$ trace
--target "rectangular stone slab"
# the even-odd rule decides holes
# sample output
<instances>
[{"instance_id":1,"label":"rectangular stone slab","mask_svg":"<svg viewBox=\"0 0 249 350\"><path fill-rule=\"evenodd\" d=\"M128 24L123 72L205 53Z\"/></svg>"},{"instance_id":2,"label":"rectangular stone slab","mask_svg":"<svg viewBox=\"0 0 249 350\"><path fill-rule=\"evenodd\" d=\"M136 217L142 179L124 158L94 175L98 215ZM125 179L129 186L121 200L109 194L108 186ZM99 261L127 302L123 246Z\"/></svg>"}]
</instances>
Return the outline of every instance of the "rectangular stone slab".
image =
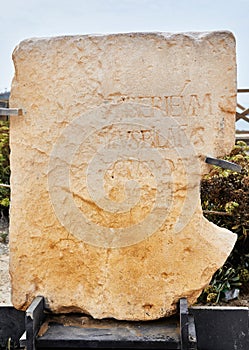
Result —
<instances>
[{"instance_id":1,"label":"rectangular stone slab","mask_svg":"<svg viewBox=\"0 0 249 350\"><path fill-rule=\"evenodd\" d=\"M220 156L230 151L234 143L236 96L236 70L235 41L231 32L211 32L207 33L138 33L95 36L70 36L41 39L28 39L18 45L13 54L15 72L11 92L11 107L25 109L25 116L11 116L11 195L10 234L12 293L12 302L17 309L26 309L36 295L44 295L48 307L54 312L83 312L98 318L110 317L129 320L145 320L154 319L174 314L179 297L188 297L189 303L194 302L215 271L224 263L236 240L235 235L208 222L202 215L199 190L201 175L211 167L203 162L206 155Z\"/></svg>"}]
</instances>

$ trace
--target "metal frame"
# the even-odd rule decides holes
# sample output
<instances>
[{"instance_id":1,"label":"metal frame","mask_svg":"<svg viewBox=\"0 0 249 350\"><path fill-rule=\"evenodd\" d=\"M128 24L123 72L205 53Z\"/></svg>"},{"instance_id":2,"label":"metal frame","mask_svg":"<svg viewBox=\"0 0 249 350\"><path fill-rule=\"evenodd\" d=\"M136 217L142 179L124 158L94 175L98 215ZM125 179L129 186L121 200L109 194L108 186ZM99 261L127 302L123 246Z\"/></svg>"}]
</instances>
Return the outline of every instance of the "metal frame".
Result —
<instances>
[{"instance_id":1,"label":"metal frame","mask_svg":"<svg viewBox=\"0 0 249 350\"><path fill-rule=\"evenodd\" d=\"M26 346L27 350L35 350L36 348L36 338L39 330L41 326L45 319L44 306L44 298L39 296L38 298L37 296L27 310L26 313L25 323L26 327Z\"/></svg>"},{"instance_id":2,"label":"metal frame","mask_svg":"<svg viewBox=\"0 0 249 350\"><path fill-rule=\"evenodd\" d=\"M194 316L198 341L198 349L201 350L249 350L249 307L215 306L194 306L189 308L189 312Z\"/></svg>"},{"instance_id":3,"label":"metal frame","mask_svg":"<svg viewBox=\"0 0 249 350\"><path fill-rule=\"evenodd\" d=\"M187 299L186 298L182 298L181 300L180 298L180 324L181 344L181 350L197 350L197 339L195 325L194 318L189 312L188 308Z\"/></svg>"},{"instance_id":4,"label":"metal frame","mask_svg":"<svg viewBox=\"0 0 249 350\"><path fill-rule=\"evenodd\" d=\"M242 119L242 120L249 123L249 108L244 107L244 106L237 102L236 121L236 122ZM236 130L236 138L237 142L239 140L249 143L249 131L247 130ZM237 92L237 97L239 93L249 93L249 89L238 89Z\"/></svg>"},{"instance_id":5,"label":"metal frame","mask_svg":"<svg viewBox=\"0 0 249 350\"><path fill-rule=\"evenodd\" d=\"M155 321L135 322L108 320L92 320L92 327L88 326L83 329L79 327L80 322L73 322L74 326L64 326L64 322L59 322L58 318L68 319L68 315L55 315L47 313L43 297L37 297L26 312L17 310L12 307L0 306L0 349L19 349L19 345L27 350L44 349L70 349L74 348L81 349L103 348L168 349L197 350L221 350L242 350L249 349L249 307L211 306L194 306L188 308L187 299L181 299L179 305L179 312L176 316ZM85 315L75 314L71 320L85 320ZM116 342L111 339L112 333L120 338ZM136 332L140 334L139 343L134 336ZM162 339L157 335L162 334ZM66 324L71 324L67 320Z\"/></svg>"},{"instance_id":6,"label":"metal frame","mask_svg":"<svg viewBox=\"0 0 249 350\"><path fill-rule=\"evenodd\" d=\"M197 341L193 316L188 312L187 299L181 299L179 306L180 320L176 317L166 318L154 321L138 322L134 322L110 320L97 320L91 319L92 326L81 327L69 326L65 326L53 320L53 315L45 312L45 302L43 297L36 297L26 312L26 331L21 340L21 345L26 347L27 350L46 349L70 349L74 348L81 349L99 348L146 349L170 349L197 350Z\"/></svg>"}]
</instances>

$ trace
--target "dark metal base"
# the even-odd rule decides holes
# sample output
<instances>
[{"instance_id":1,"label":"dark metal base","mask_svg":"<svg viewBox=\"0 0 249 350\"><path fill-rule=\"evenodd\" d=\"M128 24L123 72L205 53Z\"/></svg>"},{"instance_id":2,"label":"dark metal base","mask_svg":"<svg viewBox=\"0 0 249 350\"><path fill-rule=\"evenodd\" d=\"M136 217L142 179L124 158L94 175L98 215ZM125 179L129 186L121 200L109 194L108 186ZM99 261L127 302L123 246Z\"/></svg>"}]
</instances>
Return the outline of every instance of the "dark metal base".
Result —
<instances>
[{"instance_id":1,"label":"dark metal base","mask_svg":"<svg viewBox=\"0 0 249 350\"><path fill-rule=\"evenodd\" d=\"M198 341L198 349L201 350L249 350L249 311L248 307L233 307L205 306L203 307L194 307L190 308L190 312L194 316Z\"/></svg>"},{"instance_id":2,"label":"dark metal base","mask_svg":"<svg viewBox=\"0 0 249 350\"><path fill-rule=\"evenodd\" d=\"M25 312L19 311L11 307L0 307L0 350L25 348L26 350L45 349L89 349L98 348L105 349L110 348L131 349L172 349L195 350L219 350L249 350L249 309L245 307L222 307L216 306L194 307L188 308L187 299L181 299L179 305L179 313L173 317L152 321L137 322L119 321L112 319L96 320L87 315L77 314L55 315L46 312L43 297L37 297Z\"/></svg>"},{"instance_id":3,"label":"dark metal base","mask_svg":"<svg viewBox=\"0 0 249 350\"><path fill-rule=\"evenodd\" d=\"M25 330L25 312L17 310L10 306L1 306L0 309L0 349L13 349L19 347L19 340L21 336Z\"/></svg>"},{"instance_id":4,"label":"dark metal base","mask_svg":"<svg viewBox=\"0 0 249 350\"><path fill-rule=\"evenodd\" d=\"M197 350L197 344L194 321L192 316L188 314L187 299L181 299L180 304L180 319L176 316L155 321L133 322L112 320L114 319L95 320L89 316L75 315L51 315L45 312L44 297L37 297L30 306L26 312L26 336L21 338L21 345L25 346L27 350L44 349L71 349L75 348L80 349L104 348L137 349L172 349L193 350Z\"/></svg>"},{"instance_id":5,"label":"dark metal base","mask_svg":"<svg viewBox=\"0 0 249 350\"><path fill-rule=\"evenodd\" d=\"M148 349L180 349L179 343L179 336L177 324L177 320L172 319L166 324L163 322L147 322L143 323L139 322L120 322L113 320L102 320L101 322L90 320L90 324L82 325L81 327L69 326L63 326L62 324L54 323L50 323L45 334L37 338L37 345L39 349L44 348L77 348L119 348Z\"/></svg>"}]
</instances>

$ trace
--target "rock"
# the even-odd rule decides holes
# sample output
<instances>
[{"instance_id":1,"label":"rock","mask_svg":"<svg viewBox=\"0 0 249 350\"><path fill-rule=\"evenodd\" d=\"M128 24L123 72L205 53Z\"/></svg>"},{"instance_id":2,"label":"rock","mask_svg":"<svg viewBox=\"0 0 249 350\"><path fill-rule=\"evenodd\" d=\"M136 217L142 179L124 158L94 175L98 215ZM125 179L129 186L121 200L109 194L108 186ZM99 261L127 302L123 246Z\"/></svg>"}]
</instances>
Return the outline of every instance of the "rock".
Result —
<instances>
[{"instance_id":1,"label":"rock","mask_svg":"<svg viewBox=\"0 0 249 350\"><path fill-rule=\"evenodd\" d=\"M235 299L239 297L240 289L234 288L232 290L226 291L224 293L224 299L222 299L226 302L230 301L231 300Z\"/></svg>"},{"instance_id":2,"label":"rock","mask_svg":"<svg viewBox=\"0 0 249 350\"><path fill-rule=\"evenodd\" d=\"M204 163L205 155L220 156L231 150L235 139L236 77L235 44L233 35L228 32L174 34L162 33L139 33L98 36L72 36L42 39L31 39L21 42L14 52L15 75L11 91L11 107L23 108L26 112L25 116L11 117L11 192L10 235L12 290L12 302L17 309L26 309L36 295L44 295L48 307L55 313L76 311L89 314L96 318L112 317L129 320L150 320L174 314L180 297L187 297L190 304L195 302L202 290L209 282L214 272L225 262L236 240L236 235L207 221L202 214L199 189L201 176L212 167Z\"/></svg>"}]
</instances>

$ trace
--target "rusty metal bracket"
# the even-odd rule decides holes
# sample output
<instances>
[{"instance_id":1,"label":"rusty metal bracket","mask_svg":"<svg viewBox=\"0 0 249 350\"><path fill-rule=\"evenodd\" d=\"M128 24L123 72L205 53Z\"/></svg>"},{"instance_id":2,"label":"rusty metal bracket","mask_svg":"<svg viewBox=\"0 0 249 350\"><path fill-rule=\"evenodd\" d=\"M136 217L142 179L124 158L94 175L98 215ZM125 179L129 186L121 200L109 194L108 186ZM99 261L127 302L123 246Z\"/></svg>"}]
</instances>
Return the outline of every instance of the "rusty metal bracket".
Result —
<instances>
[{"instance_id":1,"label":"rusty metal bracket","mask_svg":"<svg viewBox=\"0 0 249 350\"><path fill-rule=\"evenodd\" d=\"M25 111L23 109L19 108L0 108L0 116L21 116L25 115Z\"/></svg>"}]
</instances>

